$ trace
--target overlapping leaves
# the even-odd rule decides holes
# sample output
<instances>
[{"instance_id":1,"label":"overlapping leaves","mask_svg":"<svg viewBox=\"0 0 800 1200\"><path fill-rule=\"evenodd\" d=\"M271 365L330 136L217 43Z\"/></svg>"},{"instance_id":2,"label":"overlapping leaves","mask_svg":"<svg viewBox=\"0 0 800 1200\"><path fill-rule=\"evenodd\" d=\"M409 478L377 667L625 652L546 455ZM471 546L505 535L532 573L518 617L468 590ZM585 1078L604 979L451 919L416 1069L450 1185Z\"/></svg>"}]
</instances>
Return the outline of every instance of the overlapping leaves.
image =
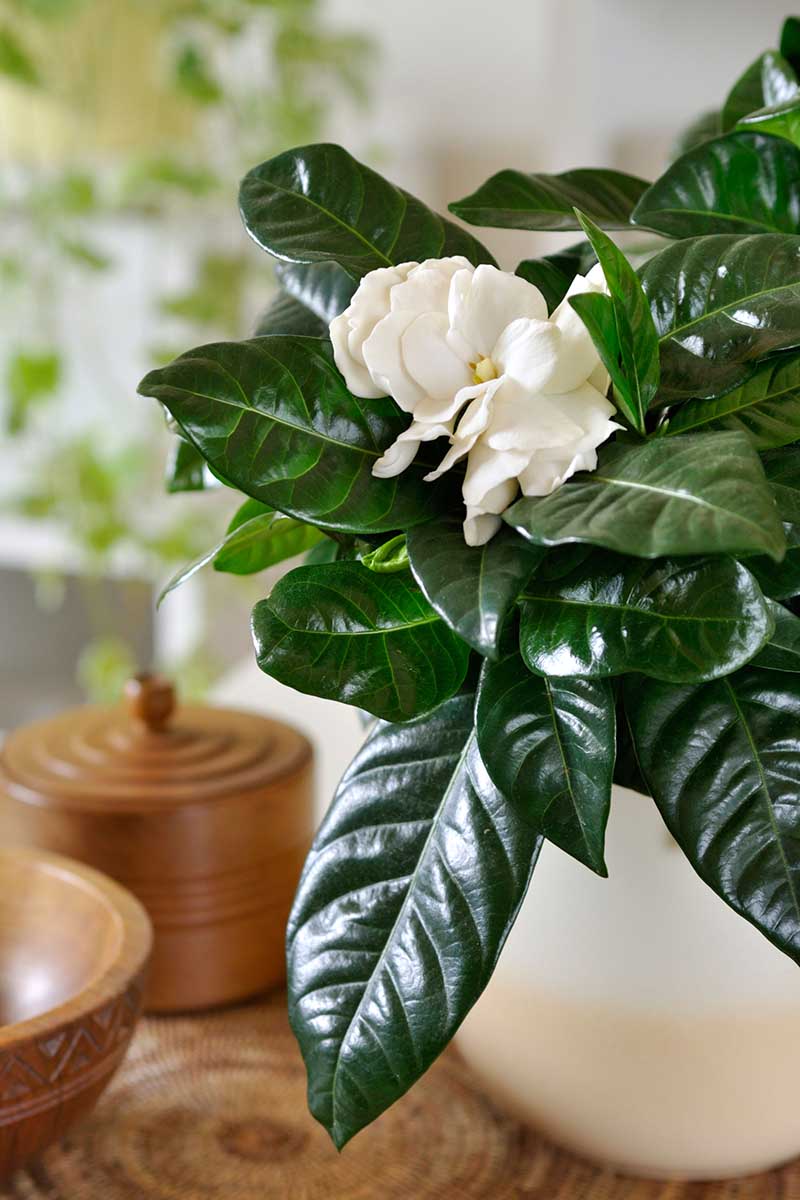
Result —
<instances>
[{"instance_id":1,"label":"overlapping leaves","mask_svg":"<svg viewBox=\"0 0 800 1200\"><path fill-rule=\"evenodd\" d=\"M468 648L439 617L406 574L379 574L356 562L339 562L321 566L303 566L287 574L253 612L253 630L257 660L262 670L298 690L352 704L388 721L404 721L432 710L455 693L463 681L468 665Z\"/></svg>"},{"instance_id":2,"label":"overlapping leaves","mask_svg":"<svg viewBox=\"0 0 800 1200\"><path fill-rule=\"evenodd\" d=\"M372 465L405 426L405 419L390 401L359 399L348 392L334 364L330 345L326 340L291 336L272 336L236 343L213 344L188 353L164 368L152 372L140 383L140 391L161 401L212 468L253 498L296 518L328 529L363 532L406 528L429 518L436 512L436 488L421 485L421 471L414 469L395 479L380 480L371 476Z\"/></svg>"}]
</instances>

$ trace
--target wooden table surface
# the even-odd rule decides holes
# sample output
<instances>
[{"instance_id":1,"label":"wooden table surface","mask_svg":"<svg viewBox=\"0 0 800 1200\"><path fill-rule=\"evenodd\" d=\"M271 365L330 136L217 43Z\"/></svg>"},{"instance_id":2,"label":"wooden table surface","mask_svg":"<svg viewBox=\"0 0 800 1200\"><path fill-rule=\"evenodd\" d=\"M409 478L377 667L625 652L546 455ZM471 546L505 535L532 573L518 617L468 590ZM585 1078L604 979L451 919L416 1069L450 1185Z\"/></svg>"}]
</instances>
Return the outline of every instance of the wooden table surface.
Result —
<instances>
[{"instance_id":1,"label":"wooden table surface","mask_svg":"<svg viewBox=\"0 0 800 1200\"><path fill-rule=\"evenodd\" d=\"M303 1066L288 1027L283 996L265 1003L198 1018L150 1018L140 1026L128 1059L92 1117L63 1146L51 1149L37 1167L19 1174L1 1196L18 1200L755 1200L800 1200L800 1163L782 1171L727 1184L667 1184L627 1179L570 1158L497 1109L476 1087L456 1053L448 1051L414 1090L338 1155L306 1110Z\"/></svg>"}]
</instances>

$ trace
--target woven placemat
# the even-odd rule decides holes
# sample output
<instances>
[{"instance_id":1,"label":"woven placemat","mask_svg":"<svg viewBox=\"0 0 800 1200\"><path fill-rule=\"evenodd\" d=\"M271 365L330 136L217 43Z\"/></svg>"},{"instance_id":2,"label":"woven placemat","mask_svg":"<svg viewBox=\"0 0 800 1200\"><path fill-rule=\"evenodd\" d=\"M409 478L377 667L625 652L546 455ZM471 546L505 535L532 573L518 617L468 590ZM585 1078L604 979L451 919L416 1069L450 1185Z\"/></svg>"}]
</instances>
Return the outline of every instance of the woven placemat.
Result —
<instances>
[{"instance_id":1,"label":"woven placemat","mask_svg":"<svg viewBox=\"0 0 800 1200\"><path fill-rule=\"evenodd\" d=\"M800 1200L800 1166L730 1184L686 1185L627 1180L572 1159L496 1109L476 1088L456 1053L446 1053L414 1090L338 1155L306 1110L304 1070L288 1027L284 999L278 996L265 1003L205 1017L148 1019L142 1024L124 1066L94 1113L63 1146L51 1149L34 1169L20 1173L2 1196L20 1200L396 1200L703 1200Z\"/></svg>"}]
</instances>

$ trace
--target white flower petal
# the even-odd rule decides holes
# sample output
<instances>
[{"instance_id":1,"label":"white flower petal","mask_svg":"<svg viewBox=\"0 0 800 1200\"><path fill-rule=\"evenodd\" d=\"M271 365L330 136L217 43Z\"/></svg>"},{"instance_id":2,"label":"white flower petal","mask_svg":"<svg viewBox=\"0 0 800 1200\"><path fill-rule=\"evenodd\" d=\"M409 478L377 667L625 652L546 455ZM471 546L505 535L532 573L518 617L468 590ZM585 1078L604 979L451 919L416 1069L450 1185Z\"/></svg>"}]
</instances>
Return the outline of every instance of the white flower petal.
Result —
<instances>
[{"instance_id":1,"label":"white flower petal","mask_svg":"<svg viewBox=\"0 0 800 1200\"><path fill-rule=\"evenodd\" d=\"M404 281L391 288L390 304L393 311L404 309L412 309L419 313L430 311L447 313L449 285L454 274L460 270L468 270L471 275L473 269L467 260L461 256L440 259L428 259L414 266Z\"/></svg>"},{"instance_id":2,"label":"white flower petal","mask_svg":"<svg viewBox=\"0 0 800 1200\"><path fill-rule=\"evenodd\" d=\"M481 441L474 448L470 454L462 491L467 506L478 507L485 512L501 513L511 503L518 490L517 479L519 472L524 469L530 457L528 453L511 452L501 453L493 450Z\"/></svg>"},{"instance_id":3,"label":"white flower petal","mask_svg":"<svg viewBox=\"0 0 800 1200\"><path fill-rule=\"evenodd\" d=\"M513 321L502 331L491 353L491 357L499 373L505 373L530 392L540 391L557 370L561 338L559 331L550 321L520 318Z\"/></svg>"},{"instance_id":4,"label":"white flower petal","mask_svg":"<svg viewBox=\"0 0 800 1200\"><path fill-rule=\"evenodd\" d=\"M499 451L526 451L572 444L583 436L584 430L582 425L574 421L567 410L543 394L531 394L509 381L495 401L491 423L485 435L486 444Z\"/></svg>"},{"instance_id":5,"label":"white flower petal","mask_svg":"<svg viewBox=\"0 0 800 1200\"><path fill-rule=\"evenodd\" d=\"M350 328L347 310L332 320L329 329L333 350L335 363L342 374L349 391L355 395L364 398L376 398L386 395L386 391L375 385L367 368L349 352L349 343Z\"/></svg>"},{"instance_id":6,"label":"white flower petal","mask_svg":"<svg viewBox=\"0 0 800 1200\"><path fill-rule=\"evenodd\" d=\"M463 404L470 401L452 436L452 445L437 469L425 476L426 481L432 481L438 478L470 452L481 434L486 428L491 418L493 398L504 382L501 378L463 389L455 398Z\"/></svg>"},{"instance_id":7,"label":"white flower petal","mask_svg":"<svg viewBox=\"0 0 800 1200\"><path fill-rule=\"evenodd\" d=\"M502 521L499 516L484 514L468 507L466 517L463 523L464 538L467 545L474 547L478 547L489 542L502 526Z\"/></svg>"},{"instance_id":8,"label":"white flower petal","mask_svg":"<svg viewBox=\"0 0 800 1200\"><path fill-rule=\"evenodd\" d=\"M446 340L448 321L445 313L427 312L415 318L402 335L401 340L402 359L407 372L433 401L450 401L459 390L470 385L471 379L469 369L453 352Z\"/></svg>"},{"instance_id":9,"label":"white flower petal","mask_svg":"<svg viewBox=\"0 0 800 1200\"><path fill-rule=\"evenodd\" d=\"M594 387L605 396L608 390L610 382L610 375L601 361L598 361L598 364L589 376L587 382Z\"/></svg>"},{"instance_id":10,"label":"white flower petal","mask_svg":"<svg viewBox=\"0 0 800 1200\"><path fill-rule=\"evenodd\" d=\"M562 396L547 396L548 402L561 411L564 417L580 427L580 435L568 445L558 448L544 446L532 454L529 464L519 476L522 493L529 496L547 496L578 470L594 470L597 462L596 449L622 426L609 419L616 411L600 392L587 383L582 387Z\"/></svg>"},{"instance_id":11,"label":"white flower petal","mask_svg":"<svg viewBox=\"0 0 800 1200\"><path fill-rule=\"evenodd\" d=\"M605 287L598 280L598 276L591 278L596 268L587 277L575 276L564 298L554 311L550 319L559 331L561 340L557 355L557 366L545 385L546 392L567 393L583 384L595 370L600 361L599 356L587 329L568 301L571 296L588 293L605 293Z\"/></svg>"},{"instance_id":12,"label":"white flower petal","mask_svg":"<svg viewBox=\"0 0 800 1200\"><path fill-rule=\"evenodd\" d=\"M448 315L456 351L462 353L469 350L473 359L490 356L501 333L516 318L547 319L547 307L541 292L527 281L483 263L471 273L459 271L454 275L450 285Z\"/></svg>"},{"instance_id":13,"label":"white flower petal","mask_svg":"<svg viewBox=\"0 0 800 1200\"><path fill-rule=\"evenodd\" d=\"M374 476L384 478L395 476L407 468L413 460L421 443L452 435L452 423L439 423L419 421L415 420L395 441L375 463L371 471Z\"/></svg>"},{"instance_id":14,"label":"white flower petal","mask_svg":"<svg viewBox=\"0 0 800 1200\"><path fill-rule=\"evenodd\" d=\"M363 346L364 359L375 385L384 389L384 393L392 396L400 407L410 413L425 399L426 393L406 370L402 355L401 338L406 329L416 317L414 312L405 310L390 313L378 322Z\"/></svg>"},{"instance_id":15,"label":"white flower petal","mask_svg":"<svg viewBox=\"0 0 800 1200\"><path fill-rule=\"evenodd\" d=\"M389 478L398 475L410 465L416 455L419 445L419 441L403 441L399 438L390 445L381 457L375 463L372 468L372 476L379 478Z\"/></svg>"}]
</instances>

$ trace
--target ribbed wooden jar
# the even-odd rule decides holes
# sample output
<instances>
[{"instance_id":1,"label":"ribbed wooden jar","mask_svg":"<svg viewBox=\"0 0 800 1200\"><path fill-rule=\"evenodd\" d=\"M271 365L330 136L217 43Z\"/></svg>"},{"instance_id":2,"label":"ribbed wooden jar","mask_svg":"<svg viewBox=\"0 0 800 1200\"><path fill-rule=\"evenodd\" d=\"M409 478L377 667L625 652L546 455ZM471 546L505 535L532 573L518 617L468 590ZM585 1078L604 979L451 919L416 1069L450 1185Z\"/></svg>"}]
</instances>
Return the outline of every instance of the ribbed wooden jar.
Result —
<instances>
[{"instance_id":1,"label":"ribbed wooden jar","mask_svg":"<svg viewBox=\"0 0 800 1200\"><path fill-rule=\"evenodd\" d=\"M146 998L149 1011L193 1011L244 999L281 982L284 977L284 930L292 898L312 833L312 752L308 741L293 728L255 714L197 706L175 707L172 686L157 677L141 676L128 684L126 705L116 708L84 707L20 728L8 737L0 753L0 837L2 843L35 846L83 860L121 882L141 900L154 923L155 943Z\"/></svg>"}]
</instances>

